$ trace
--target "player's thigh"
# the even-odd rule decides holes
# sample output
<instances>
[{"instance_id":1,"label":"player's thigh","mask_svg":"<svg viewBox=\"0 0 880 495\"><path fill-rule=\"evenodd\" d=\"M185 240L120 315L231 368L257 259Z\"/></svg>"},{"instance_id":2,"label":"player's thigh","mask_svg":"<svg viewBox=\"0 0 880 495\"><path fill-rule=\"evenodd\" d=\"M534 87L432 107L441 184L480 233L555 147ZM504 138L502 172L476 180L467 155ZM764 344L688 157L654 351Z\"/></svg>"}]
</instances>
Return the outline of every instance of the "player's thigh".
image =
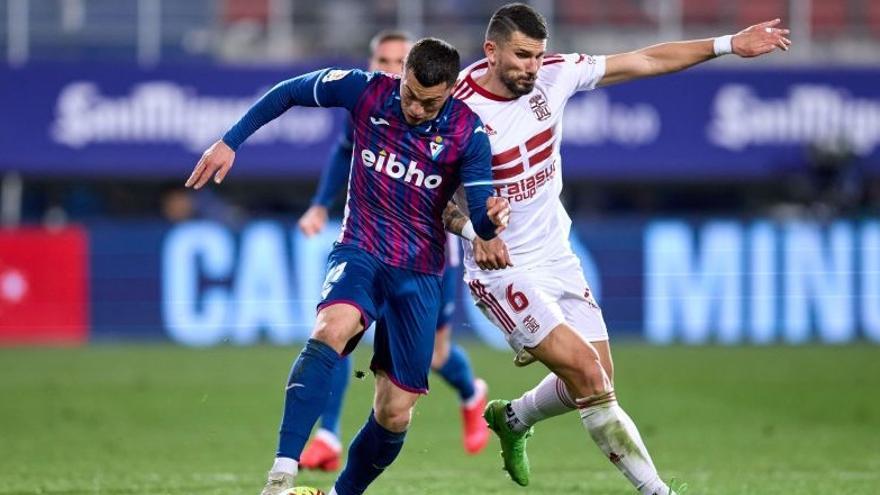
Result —
<instances>
[{"instance_id":1,"label":"player's thigh","mask_svg":"<svg viewBox=\"0 0 880 495\"><path fill-rule=\"evenodd\" d=\"M373 408L377 422L386 429L393 432L402 432L406 430L411 420L412 410L420 394L401 389L384 371L376 371L375 391Z\"/></svg>"},{"instance_id":2,"label":"player's thigh","mask_svg":"<svg viewBox=\"0 0 880 495\"><path fill-rule=\"evenodd\" d=\"M565 323L565 317L554 295L541 286L536 279L538 275L534 273L513 273L506 276L483 280L474 279L467 282L476 305L495 326L502 330L510 346L518 352L524 348L531 348L536 346L558 325Z\"/></svg>"},{"instance_id":3,"label":"player's thigh","mask_svg":"<svg viewBox=\"0 0 880 495\"><path fill-rule=\"evenodd\" d=\"M562 289L558 303L565 317L565 321L579 333L586 341L590 342L599 354L600 361L606 373L613 382L614 371L610 348L608 331L601 308L598 304L588 283L583 275L579 260L572 255L557 263L550 268L552 275L549 282Z\"/></svg>"},{"instance_id":4,"label":"player's thigh","mask_svg":"<svg viewBox=\"0 0 880 495\"><path fill-rule=\"evenodd\" d=\"M599 355L602 365L609 377L613 380L613 362L611 358L609 338L606 324L599 306L590 298L585 298L583 294L577 295L568 294L558 302L565 316L565 321L585 340L592 343Z\"/></svg>"},{"instance_id":5,"label":"player's thigh","mask_svg":"<svg viewBox=\"0 0 880 495\"><path fill-rule=\"evenodd\" d=\"M381 268L377 260L359 248L343 244L336 244L328 257L327 270L321 294L322 298L317 307L318 315L312 336L327 343L342 353L350 351L359 336L377 316L377 308L382 303L376 291L376 284Z\"/></svg>"},{"instance_id":6,"label":"player's thigh","mask_svg":"<svg viewBox=\"0 0 880 495\"><path fill-rule=\"evenodd\" d=\"M604 370L599 353L595 346L586 340L570 325L563 323L554 328L537 346L529 349L532 355L540 361L564 381L566 385L575 396L579 398L606 392L612 388L610 380Z\"/></svg>"},{"instance_id":7,"label":"player's thigh","mask_svg":"<svg viewBox=\"0 0 880 495\"><path fill-rule=\"evenodd\" d=\"M436 330L437 314L440 304L440 277L401 269L390 269L384 283L384 298L385 302L380 319L376 322L372 369L384 371L392 382L402 389L414 393L428 393L428 374L430 370Z\"/></svg>"}]
</instances>

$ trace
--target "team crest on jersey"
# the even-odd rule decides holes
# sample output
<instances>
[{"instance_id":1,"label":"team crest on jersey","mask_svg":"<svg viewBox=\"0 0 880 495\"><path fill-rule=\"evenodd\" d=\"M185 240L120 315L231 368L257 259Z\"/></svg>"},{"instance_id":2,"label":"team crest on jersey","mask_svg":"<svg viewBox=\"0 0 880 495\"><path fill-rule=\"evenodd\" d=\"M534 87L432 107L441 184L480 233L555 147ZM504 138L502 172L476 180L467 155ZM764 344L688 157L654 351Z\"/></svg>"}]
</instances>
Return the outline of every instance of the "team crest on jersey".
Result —
<instances>
[{"instance_id":1,"label":"team crest on jersey","mask_svg":"<svg viewBox=\"0 0 880 495\"><path fill-rule=\"evenodd\" d=\"M523 324L528 331L533 334L540 330L540 324L533 315L527 315L523 320Z\"/></svg>"},{"instance_id":2,"label":"team crest on jersey","mask_svg":"<svg viewBox=\"0 0 880 495\"><path fill-rule=\"evenodd\" d=\"M442 139L440 136L436 136L433 141L429 143L430 152L433 160L437 159L439 155L445 147L442 143Z\"/></svg>"},{"instance_id":3,"label":"team crest on jersey","mask_svg":"<svg viewBox=\"0 0 880 495\"><path fill-rule=\"evenodd\" d=\"M351 70L331 70L322 78L322 82L325 83L334 81L339 80L343 78L351 72Z\"/></svg>"},{"instance_id":4,"label":"team crest on jersey","mask_svg":"<svg viewBox=\"0 0 880 495\"><path fill-rule=\"evenodd\" d=\"M488 136L493 136L497 135L497 131L488 124L484 124L485 131Z\"/></svg>"},{"instance_id":5,"label":"team crest on jersey","mask_svg":"<svg viewBox=\"0 0 880 495\"><path fill-rule=\"evenodd\" d=\"M539 93L530 98L529 101L530 106L538 121L542 121L548 119L551 115L547 102L543 95Z\"/></svg>"}]
</instances>

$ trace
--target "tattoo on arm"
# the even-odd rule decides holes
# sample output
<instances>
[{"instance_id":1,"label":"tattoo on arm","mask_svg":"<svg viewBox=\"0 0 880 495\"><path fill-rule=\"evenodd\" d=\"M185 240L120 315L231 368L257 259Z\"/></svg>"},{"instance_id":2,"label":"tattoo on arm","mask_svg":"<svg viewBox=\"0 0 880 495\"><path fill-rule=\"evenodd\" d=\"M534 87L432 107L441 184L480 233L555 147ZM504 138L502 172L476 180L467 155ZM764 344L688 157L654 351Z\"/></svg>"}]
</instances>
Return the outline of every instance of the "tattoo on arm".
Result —
<instances>
[{"instance_id":1,"label":"tattoo on arm","mask_svg":"<svg viewBox=\"0 0 880 495\"><path fill-rule=\"evenodd\" d=\"M443 213L443 221L444 227L447 231L460 236L462 232L464 225L468 222L469 218L463 213L453 201L449 201Z\"/></svg>"}]
</instances>

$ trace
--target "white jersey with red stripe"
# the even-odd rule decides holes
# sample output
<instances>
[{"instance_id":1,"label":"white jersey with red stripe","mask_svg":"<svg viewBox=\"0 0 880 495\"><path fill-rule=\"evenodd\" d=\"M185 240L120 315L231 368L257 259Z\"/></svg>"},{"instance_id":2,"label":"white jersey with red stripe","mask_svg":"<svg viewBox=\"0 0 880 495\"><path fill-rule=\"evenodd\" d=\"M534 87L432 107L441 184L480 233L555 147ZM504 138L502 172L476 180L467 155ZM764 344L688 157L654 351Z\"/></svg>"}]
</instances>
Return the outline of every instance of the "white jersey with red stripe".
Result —
<instances>
[{"instance_id":1,"label":"white jersey with red stripe","mask_svg":"<svg viewBox=\"0 0 880 495\"><path fill-rule=\"evenodd\" d=\"M452 96L464 101L481 119L489 138L492 150L493 185L498 195L508 198L511 208L510 224L501 236L508 248L515 271L537 265L543 261L561 258L572 251L568 239L571 221L559 198L562 188L560 148L563 112L568 101L578 91L594 89L605 73L605 57L579 54L545 56L533 90L528 94L511 100L491 93L477 84L476 80L485 73L489 64L485 59L475 63L462 71ZM485 272L476 267L470 243L464 243L464 262L468 279L499 276L503 271Z\"/></svg>"}]
</instances>

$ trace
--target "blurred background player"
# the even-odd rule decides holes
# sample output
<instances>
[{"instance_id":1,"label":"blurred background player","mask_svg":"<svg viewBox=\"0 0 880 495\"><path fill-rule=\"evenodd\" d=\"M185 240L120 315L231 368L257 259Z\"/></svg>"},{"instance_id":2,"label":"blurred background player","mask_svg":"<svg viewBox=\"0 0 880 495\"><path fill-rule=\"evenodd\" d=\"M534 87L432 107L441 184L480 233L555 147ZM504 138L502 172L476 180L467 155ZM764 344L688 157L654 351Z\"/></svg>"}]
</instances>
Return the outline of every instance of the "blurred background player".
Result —
<instances>
[{"instance_id":1,"label":"blurred background player","mask_svg":"<svg viewBox=\"0 0 880 495\"><path fill-rule=\"evenodd\" d=\"M487 385L482 379L475 379L467 352L461 347L451 342L451 329L450 320L454 312L459 280L456 269L460 264L460 241L453 235L446 242L446 268L442 281L442 302L437 324L431 368L456 390L461 401L464 449L469 453L476 454L484 448L488 440L488 427L482 417L482 412L486 404ZM344 397L352 371L352 357L346 356L334 370L330 385L330 396L322 413L318 430L303 452L300 462L301 468L334 471L340 468L342 450L340 420ZM353 143L353 129L350 119L345 119L345 132L337 142L328 165L323 170L312 204L299 220L299 226L304 234L311 237L325 229L330 210L339 194L347 185L351 167ZM398 75L402 73L406 56L412 43L409 33L389 30L375 34L370 43L369 70Z\"/></svg>"},{"instance_id":2,"label":"blurred background player","mask_svg":"<svg viewBox=\"0 0 880 495\"><path fill-rule=\"evenodd\" d=\"M702 40L660 44L632 52L596 57L582 54L546 55L548 32L543 16L526 4L507 4L496 11L488 24L484 46L486 58L464 70L454 94L482 117L492 145L494 186L501 197L509 198L515 221L501 236L510 251L513 267L498 271L482 271L473 260L482 248L479 238L465 248L466 276L475 302L503 333L518 356L528 352L552 371L541 383L515 401L494 400L487 406L485 417L501 441L505 469L517 484L528 485L530 473L525 447L534 423L576 409L593 442L643 495L671 495L675 493L660 477L632 419L618 404L615 393L613 364L605 321L569 242L570 219L559 198L562 189L560 148L563 112L568 101L576 92L682 70L725 54L753 57L789 47L788 30L777 28L780 19L755 25L735 35ZM467 218L446 218L453 231L461 231Z\"/></svg>"},{"instance_id":3,"label":"blurred background player","mask_svg":"<svg viewBox=\"0 0 880 495\"><path fill-rule=\"evenodd\" d=\"M376 322L374 352L371 367L376 376L373 410L351 444L346 465L330 494L361 494L400 454L416 400L427 391L437 317L440 310L441 284L446 238L441 215L454 192L462 185L467 195L476 232L496 246L503 245L495 235L505 227L510 213L506 200L491 196L491 154L486 133L478 117L450 95L461 66L457 50L442 40L427 38L415 43L408 56L402 76L356 70L324 69L282 82L267 93L218 141L205 151L185 185L199 189L212 179L219 184L231 169L237 148L256 131L294 106L346 107L353 116L354 155L364 165L352 168L342 233L328 258L327 273L313 333L292 367L288 380L277 455L261 495L276 495L293 488L302 451L328 397L332 373L343 356L352 351L371 322Z\"/></svg>"}]
</instances>

